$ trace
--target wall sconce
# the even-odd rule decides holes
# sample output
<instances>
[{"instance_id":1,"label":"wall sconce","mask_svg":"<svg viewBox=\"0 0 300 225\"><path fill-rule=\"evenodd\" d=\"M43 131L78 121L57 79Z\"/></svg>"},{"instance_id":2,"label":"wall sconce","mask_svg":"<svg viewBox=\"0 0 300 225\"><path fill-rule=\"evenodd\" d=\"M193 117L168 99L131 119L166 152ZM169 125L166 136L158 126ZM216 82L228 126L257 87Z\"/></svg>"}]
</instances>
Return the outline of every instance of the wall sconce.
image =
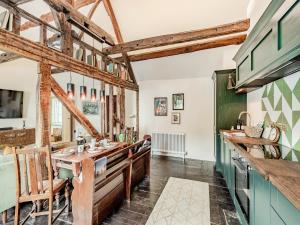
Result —
<instances>
[{"instance_id":1,"label":"wall sconce","mask_svg":"<svg viewBox=\"0 0 300 225\"><path fill-rule=\"evenodd\" d=\"M229 90L234 89L236 84L235 83L235 82L231 74L228 76L228 80L227 89Z\"/></svg>"}]
</instances>

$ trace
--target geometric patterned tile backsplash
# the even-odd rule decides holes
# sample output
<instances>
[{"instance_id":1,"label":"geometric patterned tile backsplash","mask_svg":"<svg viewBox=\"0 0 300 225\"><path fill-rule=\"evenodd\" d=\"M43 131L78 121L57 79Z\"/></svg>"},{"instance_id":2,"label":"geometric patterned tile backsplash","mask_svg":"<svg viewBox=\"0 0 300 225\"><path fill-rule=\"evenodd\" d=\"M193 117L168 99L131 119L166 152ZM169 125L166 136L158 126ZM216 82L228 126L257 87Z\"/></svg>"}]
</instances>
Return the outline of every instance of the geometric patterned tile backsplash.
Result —
<instances>
[{"instance_id":1,"label":"geometric patterned tile backsplash","mask_svg":"<svg viewBox=\"0 0 300 225\"><path fill-rule=\"evenodd\" d=\"M300 161L300 72L294 74L271 83L264 86L264 88L261 105L262 109L264 113L264 120L266 125L268 125L272 122L277 122L285 125L287 131L282 131L280 141L281 144L289 147L295 149L285 154L287 155L285 157L291 158L296 161Z\"/></svg>"}]
</instances>

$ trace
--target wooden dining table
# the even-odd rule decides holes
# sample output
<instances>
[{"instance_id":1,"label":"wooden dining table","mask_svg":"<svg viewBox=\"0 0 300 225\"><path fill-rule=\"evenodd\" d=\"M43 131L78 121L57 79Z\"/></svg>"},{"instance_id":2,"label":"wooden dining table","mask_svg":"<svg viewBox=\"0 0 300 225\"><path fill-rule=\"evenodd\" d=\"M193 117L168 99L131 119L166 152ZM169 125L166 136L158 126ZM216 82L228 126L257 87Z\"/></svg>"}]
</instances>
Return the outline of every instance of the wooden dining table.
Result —
<instances>
[{"instance_id":1,"label":"wooden dining table","mask_svg":"<svg viewBox=\"0 0 300 225\"><path fill-rule=\"evenodd\" d=\"M69 156L61 156L57 154L54 153L56 153L63 150L64 149L61 149L51 154L52 164L55 178L58 178L60 168L70 169L75 177L79 177L81 170L81 165L82 161L88 158L91 158L95 160L109 155L112 154L120 149L124 148L128 146L128 144L123 142L115 142L116 146L94 152L93 153L86 151L81 152L77 152L77 146L71 147L67 147L69 148L73 148L75 149L75 153Z\"/></svg>"}]
</instances>

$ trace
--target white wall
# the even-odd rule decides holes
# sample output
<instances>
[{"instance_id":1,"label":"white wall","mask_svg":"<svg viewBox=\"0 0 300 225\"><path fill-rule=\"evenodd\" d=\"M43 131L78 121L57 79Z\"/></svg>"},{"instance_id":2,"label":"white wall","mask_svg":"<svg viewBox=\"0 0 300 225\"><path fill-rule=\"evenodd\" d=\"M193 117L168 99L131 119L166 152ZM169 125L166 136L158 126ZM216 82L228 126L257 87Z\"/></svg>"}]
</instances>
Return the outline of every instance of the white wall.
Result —
<instances>
[{"instance_id":1,"label":"white wall","mask_svg":"<svg viewBox=\"0 0 300 225\"><path fill-rule=\"evenodd\" d=\"M182 132L186 134L186 149L188 153L187 157L189 158L214 161L213 152L213 83L209 74L207 77L199 78L164 80L144 81L140 83L140 123L141 135L148 134L159 131L159 132L174 133ZM172 100L172 94L176 93L185 93L185 109L182 111L177 111L181 113L181 125L171 124ZM160 117L154 116L154 97L168 97L168 116L164 117Z\"/></svg>"},{"instance_id":2,"label":"white wall","mask_svg":"<svg viewBox=\"0 0 300 225\"><path fill-rule=\"evenodd\" d=\"M125 126L130 127L135 127L136 129L136 92L134 91L129 90L125 90Z\"/></svg>"},{"instance_id":3,"label":"white wall","mask_svg":"<svg viewBox=\"0 0 300 225\"><path fill-rule=\"evenodd\" d=\"M27 127L35 127L36 123L36 88L38 75L37 74L37 63L26 59L18 59L18 60L11 62L1 64L0 69L0 74L1 79L0 84L0 89L9 89L21 91L24 91L23 112L23 119L0 119L0 127L7 127L22 128L24 119Z\"/></svg>"},{"instance_id":4,"label":"white wall","mask_svg":"<svg viewBox=\"0 0 300 225\"><path fill-rule=\"evenodd\" d=\"M248 30L248 34L251 31L261 16L264 12L267 7L271 2L273 0L249 0L248 6L247 9L247 17L250 18L250 29Z\"/></svg>"}]
</instances>

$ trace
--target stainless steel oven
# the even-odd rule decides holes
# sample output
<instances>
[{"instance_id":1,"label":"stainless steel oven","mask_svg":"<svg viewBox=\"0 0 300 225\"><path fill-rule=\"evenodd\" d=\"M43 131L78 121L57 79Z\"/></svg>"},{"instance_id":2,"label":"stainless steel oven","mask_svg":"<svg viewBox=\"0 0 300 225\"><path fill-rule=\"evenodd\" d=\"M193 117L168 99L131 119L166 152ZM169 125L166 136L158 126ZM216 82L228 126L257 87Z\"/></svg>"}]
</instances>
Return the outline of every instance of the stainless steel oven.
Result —
<instances>
[{"instance_id":1,"label":"stainless steel oven","mask_svg":"<svg viewBox=\"0 0 300 225\"><path fill-rule=\"evenodd\" d=\"M238 156L236 157L232 157L235 167L235 196L246 219L249 224L250 208L250 200L249 192L250 194L249 181L249 172L251 168L250 166L244 158Z\"/></svg>"}]
</instances>

